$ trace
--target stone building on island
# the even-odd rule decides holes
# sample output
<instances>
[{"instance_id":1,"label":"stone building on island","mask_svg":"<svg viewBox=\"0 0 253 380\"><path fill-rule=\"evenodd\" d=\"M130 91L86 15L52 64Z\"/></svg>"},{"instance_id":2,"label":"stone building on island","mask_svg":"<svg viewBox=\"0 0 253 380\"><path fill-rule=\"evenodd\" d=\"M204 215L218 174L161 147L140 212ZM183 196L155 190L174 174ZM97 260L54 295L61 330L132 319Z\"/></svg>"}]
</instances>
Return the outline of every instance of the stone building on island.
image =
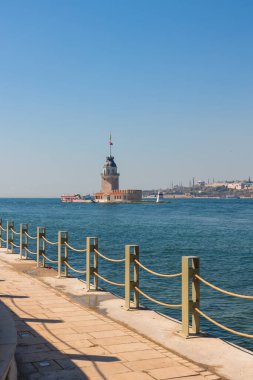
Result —
<instances>
[{"instance_id":1,"label":"stone building on island","mask_svg":"<svg viewBox=\"0 0 253 380\"><path fill-rule=\"evenodd\" d=\"M111 134L109 143L110 145L110 156L106 157L106 161L103 167L103 171L101 174L101 191L96 193L95 194L95 202L105 203L109 203L113 202L117 203L119 202L124 203L133 202L137 202L142 200L142 190L119 190L119 178L120 174L117 171L117 167L114 158L111 154L111 144L112 146L111 138Z\"/></svg>"}]
</instances>

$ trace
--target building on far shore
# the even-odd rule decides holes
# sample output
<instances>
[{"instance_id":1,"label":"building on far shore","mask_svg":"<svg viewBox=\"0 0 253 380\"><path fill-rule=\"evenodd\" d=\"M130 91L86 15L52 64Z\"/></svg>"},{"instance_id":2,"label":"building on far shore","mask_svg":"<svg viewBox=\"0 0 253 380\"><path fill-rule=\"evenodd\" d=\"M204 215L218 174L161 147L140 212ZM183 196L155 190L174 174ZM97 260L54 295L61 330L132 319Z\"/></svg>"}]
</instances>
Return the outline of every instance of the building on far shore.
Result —
<instances>
[{"instance_id":1,"label":"building on far shore","mask_svg":"<svg viewBox=\"0 0 253 380\"><path fill-rule=\"evenodd\" d=\"M113 144L111 140L111 134L110 137L109 143L110 147L110 155L106 157L106 161L103 167L103 171L101 174L101 191L96 193L95 192L95 197L94 201L101 203L122 203L137 202L142 200L142 190L132 190L134 189L120 190L119 187L119 178L120 174L117 171L117 167L114 158L111 154L111 147Z\"/></svg>"}]
</instances>

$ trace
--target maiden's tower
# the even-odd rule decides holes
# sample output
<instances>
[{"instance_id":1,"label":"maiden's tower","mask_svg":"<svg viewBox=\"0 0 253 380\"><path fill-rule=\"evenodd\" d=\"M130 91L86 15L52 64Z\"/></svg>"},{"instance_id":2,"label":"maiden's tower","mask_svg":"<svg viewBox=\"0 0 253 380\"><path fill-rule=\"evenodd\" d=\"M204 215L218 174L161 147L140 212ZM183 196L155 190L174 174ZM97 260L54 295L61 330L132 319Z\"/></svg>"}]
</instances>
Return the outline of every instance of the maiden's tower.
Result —
<instances>
[{"instance_id":1,"label":"maiden's tower","mask_svg":"<svg viewBox=\"0 0 253 380\"><path fill-rule=\"evenodd\" d=\"M101 191L95 194L95 202L105 203L118 202L124 203L133 202L137 202L142 200L142 190L119 190L119 178L120 174L117 171L117 166L111 153L111 149L113 144L111 138L111 133L110 136L109 142L110 148L110 155L106 157L106 161L103 167L103 170L101 174Z\"/></svg>"}]
</instances>

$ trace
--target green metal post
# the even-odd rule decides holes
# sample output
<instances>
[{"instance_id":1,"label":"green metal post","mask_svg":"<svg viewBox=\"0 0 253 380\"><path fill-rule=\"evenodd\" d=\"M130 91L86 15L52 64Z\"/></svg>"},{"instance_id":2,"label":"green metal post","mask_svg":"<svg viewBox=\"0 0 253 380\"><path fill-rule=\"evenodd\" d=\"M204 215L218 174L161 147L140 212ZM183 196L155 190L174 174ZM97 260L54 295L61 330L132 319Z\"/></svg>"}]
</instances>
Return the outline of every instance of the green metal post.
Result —
<instances>
[{"instance_id":1,"label":"green metal post","mask_svg":"<svg viewBox=\"0 0 253 380\"><path fill-rule=\"evenodd\" d=\"M44 255L43 257L43 253L45 256L46 252L46 243L44 239L42 238L46 238L46 227L42 227L40 232L41 246L42 246L40 254L42 257L42 267L45 268L45 263L46 261Z\"/></svg>"},{"instance_id":2,"label":"green metal post","mask_svg":"<svg viewBox=\"0 0 253 380\"><path fill-rule=\"evenodd\" d=\"M86 257L86 290L89 291L90 289L90 262L91 244L91 239L92 238L88 237L86 239L86 250L87 248Z\"/></svg>"},{"instance_id":3,"label":"green metal post","mask_svg":"<svg viewBox=\"0 0 253 380\"><path fill-rule=\"evenodd\" d=\"M64 244L64 275L67 277L68 277L68 269L69 269L67 265L65 265L65 263L68 263L68 248L66 244L64 243L68 243L68 232L64 232L62 235L62 244Z\"/></svg>"},{"instance_id":4,"label":"green metal post","mask_svg":"<svg viewBox=\"0 0 253 380\"><path fill-rule=\"evenodd\" d=\"M28 248L28 238L26 234L28 233L28 224L21 224L20 227L20 260L24 259L23 258L23 250L24 252L25 260L27 257L27 253L26 249Z\"/></svg>"},{"instance_id":5,"label":"green metal post","mask_svg":"<svg viewBox=\"0 0 253 380\"><path fill-rule=\"evenodd\" d=\"M0 248L2 248L2 218L0 218Z\"/></svg>"},{"instance_id":6,"label":"green metal post","mask_svg":"<svg viewBox=\"0 0 253 380\"><path fill-rule=\"evenodd\" d=\"M7 221L6 226L6 250L8 254L9 244L9 221Z\"/></svg>"},{"instance_id":7,"label":"green metal post","mask_svg":"<svg viewBox=\"0 0 253 380\"><path fill-rule=\"evenodd\" d=\"M25 236L25 240L24 247L26 248L25 251L25 259L27 259L28 255L28 253L27 248L28 250L29 237L27 236L28 232L28 224L27 227Z\"/></svg>"},{"instance_id":8,"label":"green metal post","mask_svg":"<svg viewBox=\"0 0 253 380\"><path fill-rule=\"evenodd\" d=\"M134 251L133 254L132 259L134 263L134 277L133 281L134 297L134 304L135 308L139 308L139 294L135 287L136 285L139 289L139 267L135 262L134 260L137 259L139 262L139 246L137 245L135 245L133 250Z\"/></svg>"},{"instance_id":9,"label":"green metal post","mask_svg":"<svg viewBox=\"0 0 253 380\"><path fill-rule=\"evenodd\" d=\"M192 317L192 326L191 333L195 335L199 333L199 315L195 311L195 307L199 307L199 298L200 294L199 289L199 282L195 279L194 274L199 274L199 257L193 256L183 256L182 259L182 334L186 337L190 337L190 327L189 322L191 313ZM190 282L191 284L192 292L192 296L190 300Z\"/></svg>"},{"instance_id":10,"label":"green metal post","mask_svg":"<svg viewBox=\"0 0 253 380\"><path fill-rule=\"evenodd\" d=\"M6 245L7 253L8 253L10 245L11 245L11 253L13 253L13 245L11 244L13 241L13 239L11 237L11 233L12 233L13 236L13 233L11 231L11 230L14 226L14 225L13 221L7 221L6 234L6 241L7 241Z\"/></svg>"},{"instance_id":11,"label":"green metal post","mask_svg":"<svg viewBox=\"0 0 253 380\"><path fill-rule=\"evenodd\" d=\"M43 253L45 256L45 249L46 245L44 239L42 238L46 236L46 228L44 227L37 227L37 267L40 267L40 259L42 256L42 266L44 269L45 265L45 258L43 257Z\"/></svg>"},{"instance_id":12,"label":"green metal post","mask_svg":"<svg viewBox=\"0 0 253 380\"><path fill-rule=\"evenodd\" d=\"M131 274L130 272L131 254L131 245L126 245L125 248L125 309L128 310L130 309L130 298L131 294L130 283Z\"/></svg>"},{"instance_id":13,"label":"green metal post","mask_svg":"<svg viewBox=\"0 0 253 380\"><path fill-rule=\"evenodd\" d=\"M64 274L65 276L67 272L68 273L66 270L65 260L68 259L64 253L64 258L62 255L62 246L66 247L65 244L68 238L67 235L69 234L65 231L59 231L58 234L58 278L60 278L62 274L62 265L63 263L65 267L64 270Z\"/></svg>"},{"instance_id":14,"label":"green metal post","mask_svg":"<svg viewBox=\"0 0 253 380\"><path fill-rule=\"evenodd\" d=\"M200 287L199 280L195 278L195 274L199 275L200 273L200 261L199 257L194 257L196 258L192 258L192 267L193 271L192 276L192 301L193 305L192 314L192 333L196 335L199 334L200 330L200 316L195 310L196 306L198 309L200 306Z\"/></svg>"},{"instance_id":15,"label":"green metal post","mask_svg":"<svg viewBox=\"0 0 253 380\"><path fill-rule=\"evenodd\" d=\"M94 276L94 289L97 290L98 290L98 277L94 274L97 273L98 273L98 255L95 251L96 250L98 250L98 239L96 238L94 238L94 266L93 272Z\"/></svg>"},{"instance_id":16,"label":"green metal post","mask_svg":"<svg viewBox=\"0 0 253 380\"><path fill-rule=\"evenodd\" d=\"M62 277L61 276L62 263L61 248L62 248L61 246L62 234L60 230L58 233L58 278Z\"/></svg>"},{"instance_id":17,"label":"green metal post","mask_svg":"<svg viewBox=\"0 0 253 380\"><path fill-rule=\"evenodd\" d=\"M13 246L14 240L14 222L10 222L12 223L10 227L10 236L11 236L9 240L11 245L11 253L14 253L14 244Z\"/></svg>"},{"instance_id":18,"label":"green metal post","mask_svg":"<svg viewBox=\"0 0 253 380\"><path fill-rule=\"evenodd\" d=\"M2 217L0 220L0 248L2 248Z\"/></svg>"},{"instance_id":19,"label":"green metal post","mask_svg":"<svg viewBox=\"0 0 253 380\"><path fill-rule=\"evenodd\" d=\"M131 290L134 290L134 307L137 308L139 307L139 295L136 289L135 290L135 286L139 287L139 269L138 265L134 262L134 260L139 258L139 246L137 245L126 245L125 248L125 309L128 310L130 309L131 297ZM134 263L133 278L133 280L131 280L131 263Z\"/></svg>"},{"instance_id":20,"label":"green metal post","mask_svg":"<svg viewBox=\"0 0 253 380\"><path fill-rule=\"evenodd\" d=\"M95 237L87 237L86 240L86 250L87 248L86 257L86 290L89 291L90 291L91 276L94 272L94 267L91 267L91 253L94 253L95 243L97 240L97 238Z\"/></svg>"}]
</instances>

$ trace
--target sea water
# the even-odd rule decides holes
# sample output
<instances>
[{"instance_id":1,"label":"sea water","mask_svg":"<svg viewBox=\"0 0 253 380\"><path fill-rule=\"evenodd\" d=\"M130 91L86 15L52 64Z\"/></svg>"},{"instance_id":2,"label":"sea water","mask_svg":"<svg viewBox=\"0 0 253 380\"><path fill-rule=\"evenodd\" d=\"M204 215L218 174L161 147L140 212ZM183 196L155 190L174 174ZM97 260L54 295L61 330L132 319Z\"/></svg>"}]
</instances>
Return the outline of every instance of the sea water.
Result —
<instances>
[{"instance_id":1,"label":"sea water","mask_svg":"<svg viewBox=\"0 0 253 380\"><path fill-rule=\"evenodd\" d=\"M36 226L46 227L48 240L57 241L57 231L69 231L69 243L77 248L84 248L86 236L96 236L99 240L99 251L110 257L119 259L124 257L124 247L127 243L140 245L140 261L149 268L162 273L174 273L181 272L181 257L185 255L200 257L201 276L217 286L230 291L247 295L253 295L253 199L184 199L173 200L169 203L117 204L64 204L58 199L0 199L0 215L4 226L7 220L15 221L15 231L19 228L19 223L29 223L29 234L36 236ZM253 300L241 299L224 295L201 284L201 310L214 319L230 328L252 335ZM181 303L181 287L180 278L158 278L140 269L140 288L153 298L169 303ZM253 351L253 340L230 334L201 318L201 329L207 332L249 349ZM112 280L120 283L124 282L124 263L109 263L99 258L99 273ZM141 296L141 304L175 318L181 319L180 310L170 309L155 304ZM79 269L85 269L85 254L79 254L69 251L69 263ZM99 286L122 296L124 289L107 284L99 280ZM57 245L47 251L51 258L57 258ZM35 242L31 242L29 248L36 251Z\"/></svg>"}]
</instances>

